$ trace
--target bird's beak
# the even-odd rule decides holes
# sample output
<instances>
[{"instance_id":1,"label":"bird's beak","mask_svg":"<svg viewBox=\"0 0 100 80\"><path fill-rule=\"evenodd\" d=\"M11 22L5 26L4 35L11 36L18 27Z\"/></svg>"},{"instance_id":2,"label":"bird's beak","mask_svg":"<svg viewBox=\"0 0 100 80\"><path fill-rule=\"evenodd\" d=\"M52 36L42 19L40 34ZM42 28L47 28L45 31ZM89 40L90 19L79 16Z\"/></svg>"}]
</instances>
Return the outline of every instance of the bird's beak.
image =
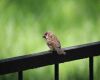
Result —
<instances>
[{"instance_id":1,"label":"bird's beak","mask_svg":"<svg viewBox=\"0 0 100 80\"><path fill-rule=\"evenodd\" d=\"M43 38L46 38L44 35Z\"/></svg>"}]
</instances>

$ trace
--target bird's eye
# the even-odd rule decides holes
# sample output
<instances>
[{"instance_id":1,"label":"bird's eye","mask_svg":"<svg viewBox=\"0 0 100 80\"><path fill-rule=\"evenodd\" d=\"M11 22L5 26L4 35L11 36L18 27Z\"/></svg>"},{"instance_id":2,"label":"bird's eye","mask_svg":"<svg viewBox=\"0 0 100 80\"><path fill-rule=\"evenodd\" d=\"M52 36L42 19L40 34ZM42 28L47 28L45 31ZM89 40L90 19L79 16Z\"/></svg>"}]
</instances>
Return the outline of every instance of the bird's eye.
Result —
<instances>
[{"instance_id":1,"label":"bird's eye","mask_svg":"<svg viewBox=\"0 0 100 80\"><path fill-rule=\"evenodd\" d=\"M43 35L47 35L48 33L47 32Z\"/></svg>"}]
</instances>

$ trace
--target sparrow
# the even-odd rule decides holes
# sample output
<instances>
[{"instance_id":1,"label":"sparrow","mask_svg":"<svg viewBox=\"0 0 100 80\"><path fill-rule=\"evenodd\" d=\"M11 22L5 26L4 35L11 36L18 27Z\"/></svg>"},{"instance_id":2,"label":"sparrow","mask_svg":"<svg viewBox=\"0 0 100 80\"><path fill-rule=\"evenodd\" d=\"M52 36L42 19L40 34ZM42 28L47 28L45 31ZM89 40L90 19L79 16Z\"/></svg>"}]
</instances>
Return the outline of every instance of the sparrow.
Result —
<instances>
[{"instance_id":1,"label":"sparrow","mask_svg":"<svg viewBox=\"0 0 100 80\"><path fill-rule=\"evenodd\" d=\"M47 44L50 49L51 50L55 51L59 54L65 54L64 50L61 49L61 45L60 42L56 36L51 32L45 32L43 36L43 37L46 41Z\"/></svg>"}]
</instances>

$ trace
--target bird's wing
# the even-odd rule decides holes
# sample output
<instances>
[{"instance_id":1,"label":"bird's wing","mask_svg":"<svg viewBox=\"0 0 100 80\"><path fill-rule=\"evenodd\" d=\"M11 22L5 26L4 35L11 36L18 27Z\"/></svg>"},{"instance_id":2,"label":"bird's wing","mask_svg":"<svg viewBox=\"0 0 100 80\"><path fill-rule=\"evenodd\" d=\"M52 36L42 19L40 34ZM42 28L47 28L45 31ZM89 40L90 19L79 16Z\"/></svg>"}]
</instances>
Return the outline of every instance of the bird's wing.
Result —
<instances>
[{"instance_id":1,"label":"bird's wing","mask_svg":"<svg viewBox=\"0 0 100 80\"><path fill-rule=\"evenodd\" d=\"M52 41L52 42L56 48L61 48L61 46L60 42L56 36L54 35L53 39L54 38Z\"/></svg>"}]
</instances>

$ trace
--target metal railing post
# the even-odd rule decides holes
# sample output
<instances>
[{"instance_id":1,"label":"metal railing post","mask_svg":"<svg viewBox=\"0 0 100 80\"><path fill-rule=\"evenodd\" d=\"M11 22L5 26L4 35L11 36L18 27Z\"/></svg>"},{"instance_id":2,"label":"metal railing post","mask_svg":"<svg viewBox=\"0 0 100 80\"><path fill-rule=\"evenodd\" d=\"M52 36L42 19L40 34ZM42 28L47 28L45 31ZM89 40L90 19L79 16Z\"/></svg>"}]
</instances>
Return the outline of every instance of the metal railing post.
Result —
<instances>
[{"instance_id":1,"label":"metal railing post","mask_svg":"<svg viewBox=\"0 0 100 80\"><path fill-rule=\"evenodd\" d=\"M59 80L59 64L57 64L59 63L55 64L54 69L55 67L55 80Z\"/></svg>"},{"instance_id":2,"label":"metal railing post","mask_svg":"<svg viewBox=\"0 0 100 80\"><path fill-rule=\"evenodd\" d=\"M89 57L89 80L94 80L93 67L94 63L93 65L93 57Z\"/></svg>"},{"instance_id":3,"label":"metal railing post","mask_svg":"<svg viewBox=\"0 0 100 80\"><path fill-rule=\"evenodd\" d=\"M23 80L23 71L19 71L18 74L18 80Z\"/></svg>"}]
</instances>

